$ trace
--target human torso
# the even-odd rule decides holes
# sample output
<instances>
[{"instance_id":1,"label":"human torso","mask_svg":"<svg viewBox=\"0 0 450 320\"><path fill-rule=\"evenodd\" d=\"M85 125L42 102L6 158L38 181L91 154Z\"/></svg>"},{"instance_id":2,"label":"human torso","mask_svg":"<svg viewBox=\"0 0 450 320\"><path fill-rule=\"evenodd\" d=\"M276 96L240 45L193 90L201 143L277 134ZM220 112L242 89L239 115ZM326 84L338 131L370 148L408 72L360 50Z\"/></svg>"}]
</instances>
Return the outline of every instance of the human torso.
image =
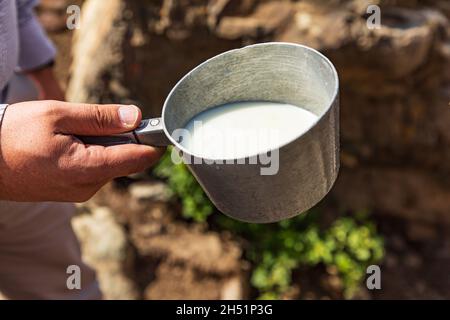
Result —
<instances>
[{"instance_id":1,"label":"human torso","mask_svg":"<svg viewBox=\"0 0 450 320\"><path fill-rule=\"evenodd\" d=\"M17 8L14 0L0 0L0 91L4 89L9 80L13 74L15 67L17 66L19 45L18 44Z\"/></svg>"}]
</instances>

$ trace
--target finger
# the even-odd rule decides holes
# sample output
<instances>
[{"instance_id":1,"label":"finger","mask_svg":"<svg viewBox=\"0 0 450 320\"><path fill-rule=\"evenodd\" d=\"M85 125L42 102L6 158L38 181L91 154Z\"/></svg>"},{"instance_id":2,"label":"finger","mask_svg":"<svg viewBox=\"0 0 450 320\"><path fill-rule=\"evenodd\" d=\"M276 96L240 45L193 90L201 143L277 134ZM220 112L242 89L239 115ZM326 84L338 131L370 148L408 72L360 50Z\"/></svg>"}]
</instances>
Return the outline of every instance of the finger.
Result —
<instances>
[{"instance_id":1,"label":"finger","mask_svg":"<svg viewBox=\"0 0 450 320\"><path fill-rule=\"evenodd\" d=\"M129 131L137 127L140 122L142 117L140 109L133 105L107 105L85 104L63 103L58 103L54 111L57 117L56 128L59 133L75 135L107 135Z\"/></svg>"},{"instance_id":2,"label":"finger","mask_svg":"<svg viewBox=\"0 0 450 320\"><path fill-rule=\"evenodd\" d=\"M79 158L79 161L84 163L85 169L90 177L97 182L111 179L117 177L125 176L142 171L154 164L159 159L163 153L164 149L142 145L128 144L104 147L96 145L89 145L85 146L84 157Z\"/></svg>"}]
</instances>

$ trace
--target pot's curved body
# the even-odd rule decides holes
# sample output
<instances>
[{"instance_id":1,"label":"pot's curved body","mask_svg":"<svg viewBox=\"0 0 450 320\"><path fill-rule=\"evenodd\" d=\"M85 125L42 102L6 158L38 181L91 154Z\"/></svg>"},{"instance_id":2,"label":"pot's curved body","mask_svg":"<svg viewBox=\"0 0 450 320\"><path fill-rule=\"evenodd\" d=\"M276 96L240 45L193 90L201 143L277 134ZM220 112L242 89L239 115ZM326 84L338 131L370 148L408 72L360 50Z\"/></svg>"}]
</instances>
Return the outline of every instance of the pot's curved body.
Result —
<instances>
[{"instance_id":1,"label":"pot's curved body","mask_svg":"<svg viewBox=\"0 0 450 320\"><path fill-rule=\"evenodd\" d=\"M206 61L191 71L178 82L166 99L161 118L143 120L140 126L134 131L111 136L97 137L78 137L86 143L108 145L127 143L138 143L156 146L174 145L176 149L182 152L186 163L209 197L219 210L236 219L248 222L259 223L273 222L292 217L307 210L316 204L328 193L337 177L339 166L339 101L338 94L339 82L335 68L327 58L315 50L298 44L273 42L253 45L223 53ZM214 161L192 154L178 143L177 132L199 113L217 106L238 101L265 101L292 104L303 108L318 116L318 121L307 131L299 134L285 145L276 146L268 153L257 154L233 161Z\"/></svg>"},{"instance_id":2,"label":"pot's curved body","mask_svg":"<svg viewBox=\"0 0 450 320\"><path fill-rule=\"evenodd\" d=\"M265 155L253 155L260 159L271 160L271 164L249 164L250 158L240 159L244 164L217 163L207 164L208 159L200 159L202 155L192 155L175 141L174 137L168 137L177 149L182 151L185 159L191 162L188 166L211 200L220 211L236 219L248 222L260 223L273 222L292 217L307 210L316 204L328 193L337 177L339 166L339 115L338 78L335 68L327 58L315 50L301 45L286 43L263 43L225 52L201 64L182 78L169 94L164 105L162 118L166 135L170 136L176 129L184 127L189 120L199 113L215 106L238 101L267 101L287 103L299 106L310 111L319 117L317 123L307 131L288 143L272 150L269 158Z\"/></svg>"}]
</instances>

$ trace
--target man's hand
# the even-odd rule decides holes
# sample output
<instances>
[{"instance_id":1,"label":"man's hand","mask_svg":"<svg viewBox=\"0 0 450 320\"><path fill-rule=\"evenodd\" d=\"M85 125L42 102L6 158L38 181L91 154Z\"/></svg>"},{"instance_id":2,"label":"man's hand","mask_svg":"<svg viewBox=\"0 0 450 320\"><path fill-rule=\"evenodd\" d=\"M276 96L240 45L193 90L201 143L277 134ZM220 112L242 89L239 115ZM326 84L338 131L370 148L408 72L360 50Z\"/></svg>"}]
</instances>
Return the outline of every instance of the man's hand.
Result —
<instances>
[{"instance_id":1,"label":"man's hand","mask_svg":"<svg viewBox=\"0 0 450 320\"><path fill-rule=\"evenodd\" d=\"M18 201L67 201L80 202L89 199L100 187L113 178L141 171L150 166L161 156L163 150L142 145L122 145L106 147L95 145L85 145L73 135L107 135L129 131L135 128L141 120L141 112L136 106L74 104L57 101L33 101L10 105L6 110L0 130L0 199Z\"/></svg>"}]
</instances>

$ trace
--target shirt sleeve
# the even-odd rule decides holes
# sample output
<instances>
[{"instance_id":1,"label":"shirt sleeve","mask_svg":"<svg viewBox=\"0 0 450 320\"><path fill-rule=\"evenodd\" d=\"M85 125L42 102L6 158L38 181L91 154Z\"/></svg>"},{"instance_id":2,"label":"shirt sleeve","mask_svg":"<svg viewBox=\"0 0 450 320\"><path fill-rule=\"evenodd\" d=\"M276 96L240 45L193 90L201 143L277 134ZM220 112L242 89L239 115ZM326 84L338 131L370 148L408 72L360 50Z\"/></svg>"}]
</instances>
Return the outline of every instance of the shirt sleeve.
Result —
<instances>
[{"instance_id":1,"label":"shirt sleeve","mask_svg":"<svg viewBox=\"0 0 450 320\"><path fill-rule=\"evenodd\" d=\"M47 37L34 12L34 8L38 2L38 0L16 0L17 5L18 17L19 43L19 56L18 71L25 71L34 69L51 61L54 57L56 53L55 47Z\"/></svg>"}]
</instances>

